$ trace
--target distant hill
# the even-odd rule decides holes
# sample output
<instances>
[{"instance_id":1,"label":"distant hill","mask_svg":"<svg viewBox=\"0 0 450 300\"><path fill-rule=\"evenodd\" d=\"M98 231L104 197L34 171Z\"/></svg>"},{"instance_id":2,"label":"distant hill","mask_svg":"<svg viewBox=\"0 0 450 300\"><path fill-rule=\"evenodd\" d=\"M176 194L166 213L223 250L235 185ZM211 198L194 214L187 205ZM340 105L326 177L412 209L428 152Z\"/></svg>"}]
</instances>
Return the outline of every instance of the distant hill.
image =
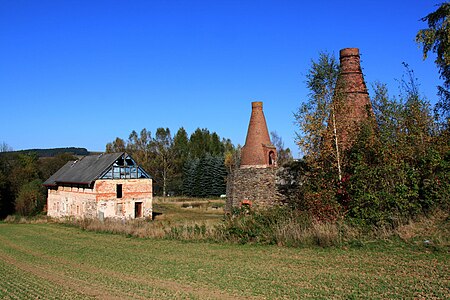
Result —
<instances>
[{"instance_id":1,"label":"distant hill","mask_svg":"<svg viewBox=\"0 0 450 300\"><path fill-rule=\"evenodd\" d=\"M101 152L91 152L84 148L70 147L66 147L68 148L61 148L39 149L31 149L15 151L6 152L0 153L0 155L9 155L20 154L35 153L40 157L53 157L59 154L65 153L69 153L74 155L77 156L83 156L100 153Z\"/></svg>"}]
</instances>

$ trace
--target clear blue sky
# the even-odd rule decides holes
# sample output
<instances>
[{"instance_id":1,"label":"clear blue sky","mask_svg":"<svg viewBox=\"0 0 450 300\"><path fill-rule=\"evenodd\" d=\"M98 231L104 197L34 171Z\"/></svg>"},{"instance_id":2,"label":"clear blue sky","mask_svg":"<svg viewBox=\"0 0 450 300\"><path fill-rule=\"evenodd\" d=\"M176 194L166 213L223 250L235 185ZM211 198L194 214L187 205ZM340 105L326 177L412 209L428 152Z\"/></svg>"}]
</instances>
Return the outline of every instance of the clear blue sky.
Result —
<instances>
[{"instance_id":1,"label":"clear blue sky","mask_svg":"<svg viewBox=\"0 0 450 300\"><path fill-rule=\"evenodd\" d=\"M174 134L182 125L190 134L198 127L206 128L232 140L234 144L244 145L252 101L263 101L269 131L277 131L297 157L298 150L294 142L295 130L293 113L306 98L305 75L313 59L324 50L338 55L340 48L359 47L362 55L362 66L368 85L378 80L387 83L393 96L397 93L397 81L403 73L402 61L407 62L416 73L423 93L433 104L436 100L436 85L441 84L433 55L423 62L421 52L414 40L416 32L427 25L419 19L435 10L440 1L425 0L337 1L97 1L0 0L0 142L7 142L14 150L73 146L102 151L116 136L126 139L133 129L139 132L143 127L155 133L157 127L169 127Z\"/></svg>"}]
</instances>

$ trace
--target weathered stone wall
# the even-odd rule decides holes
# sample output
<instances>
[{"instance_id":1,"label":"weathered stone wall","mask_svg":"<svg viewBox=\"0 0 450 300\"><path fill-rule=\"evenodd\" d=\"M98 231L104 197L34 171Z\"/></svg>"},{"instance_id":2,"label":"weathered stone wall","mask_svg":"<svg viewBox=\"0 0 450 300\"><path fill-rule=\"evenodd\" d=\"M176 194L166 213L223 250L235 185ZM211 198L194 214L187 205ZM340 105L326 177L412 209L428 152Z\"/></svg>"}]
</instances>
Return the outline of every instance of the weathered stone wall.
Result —
<instances>
[{"instance_id":1,"label":"weathered stone wall","mask_svg":"<svg viewBox=\"0 0 450 300\"><path fill-rule=\"evenodd\" d=\"M95 218L99 217L120 218L136 218L135 211L136 203L141 203L142 213L142 217L152 217L152 179L124 179L122 180L97 180L94 185L93 189L66 186L62 186L48 189L47 210L47 214L52 217L63 217L72 216L82 218ZM117 198L117 191L116 189L118 184L122 184L122 198Z\"/></svg>"},{"instance_id":2,"label":"weathered stone wall","mask_svg":"<svg viewBox=\"0 0 450 300\"><path fill-rule=\"evenodd\" d=\"M242 201L246 200L251 201L253 207L265 207L273 205L280 202L282 196L278 191L276 186L277 180L277 175L278 167L270 167L268 168L240 168L235 170L229 175L227 183L227 202L226 209L229 213L233 207L239 207Z\"/></svg>"}]
</instances>

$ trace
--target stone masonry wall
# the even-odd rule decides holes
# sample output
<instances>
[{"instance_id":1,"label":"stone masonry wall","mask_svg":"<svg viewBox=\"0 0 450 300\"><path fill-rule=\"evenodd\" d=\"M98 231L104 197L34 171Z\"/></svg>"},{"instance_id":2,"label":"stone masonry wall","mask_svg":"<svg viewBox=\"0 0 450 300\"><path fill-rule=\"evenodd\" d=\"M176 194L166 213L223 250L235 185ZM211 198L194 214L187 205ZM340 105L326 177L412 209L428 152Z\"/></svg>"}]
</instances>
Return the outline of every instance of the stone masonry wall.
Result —
<instances>
[{"instance_id":1,"label":"stone masonry wall","mask_svg":"<svg viewBox=\"0 0 450 300\"><path fill-rule=\"evenodd\" d=\"M278 168L274 167L268 168L242 168L234 170L228 177L227 192L227 198L226 211L230 212L233 207L239 207L242 201L246 200L251 201L253 207L266 207L271 206L280 201L282 197L278 192L276 187L277 177L277 172Z\"/></svg>"}]
</instances>

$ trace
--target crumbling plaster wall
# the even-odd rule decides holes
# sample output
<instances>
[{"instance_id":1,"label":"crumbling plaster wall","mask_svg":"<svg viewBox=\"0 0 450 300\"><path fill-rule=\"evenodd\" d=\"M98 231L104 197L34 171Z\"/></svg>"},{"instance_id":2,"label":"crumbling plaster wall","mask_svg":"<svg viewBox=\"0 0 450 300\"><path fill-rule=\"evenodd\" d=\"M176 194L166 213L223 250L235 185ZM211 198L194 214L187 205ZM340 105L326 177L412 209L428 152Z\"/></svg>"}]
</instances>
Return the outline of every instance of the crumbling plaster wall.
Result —
<instances>
[{"instance_id":1,"label":"crumbling plaster wall","mask_svg":"<svg viewBox=\"0 0 450 300\"><path fill-rule=\"evenodd\" d=\"M100 216L111 218L135 218L135 203L142 203L142 213L143 217L152 217L152 179L123 179L121 180L97 180L92 189L66 186L60 186L48 189L47 212L48 216L55 217L63 217L72 216L82 218L96 218ZM122 184L122 198L117 198L117 194L116 189L118 184Z\"/></svg>"},{"instance_id":2,"label":"crumbling plaster wall","mask_svg":"<svg viewBox=\"0 0 450 300\"><path fill-rule=\"evenodd\" d=\"M47 215L53 217L65 217L69 216L93 218L97 216L97 204L94 189L63 186L59 186L56 188L48 188L47 209Z\"/></svg>"},{"instance_id":3,"label":"crumbling plaster wall","mask_svg":"<svg viewBox=\"0 0 450 300\"><path fill-rule=\"evenodd\" d=\"M99 212L103 212L104 217L116 217L135 218L135 202L142 202L143 217L152 217L152 179L122 179L120 180L97 180L95 183L94 190L96 191L97 209ZM118 184L122 184L122 198L116 198L116 188ZM122 204L122 209L118 212L118 204Z\"/></svg>"}]
</instances>

